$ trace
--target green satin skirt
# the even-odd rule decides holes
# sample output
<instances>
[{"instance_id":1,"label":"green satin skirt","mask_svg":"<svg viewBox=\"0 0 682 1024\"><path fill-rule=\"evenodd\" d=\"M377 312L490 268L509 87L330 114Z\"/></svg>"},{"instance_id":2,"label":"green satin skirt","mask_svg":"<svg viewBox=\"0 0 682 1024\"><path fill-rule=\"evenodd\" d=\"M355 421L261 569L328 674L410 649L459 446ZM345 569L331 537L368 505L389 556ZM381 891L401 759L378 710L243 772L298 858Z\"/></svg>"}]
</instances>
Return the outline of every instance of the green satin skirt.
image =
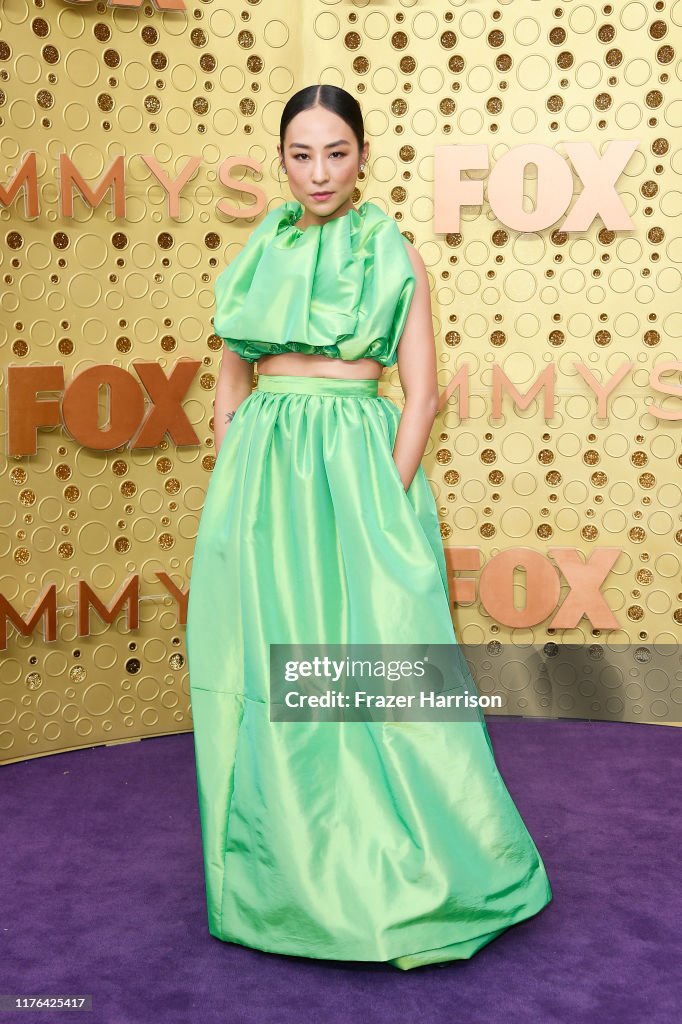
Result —
<instances>
[{"instance_id":1,"label":"green satin skirt","mask_svg":"<svg viewBox=\"0 0 682 1024\"><path fill-rule=\"evenodd\" d=\"M256 389L239 405L217 457L204 504L193 559L187 621L187 646L209 930L218 939L274 953L336 960L388 962L402 969L470 957L509 927L539 912L553 896L543 862L497 769L483 715L478 722L271 722L269 714L269 643L335 644L358 643L456 644L449 603L445 560L434 497L421 465L406 493L391 453L401 413L372 380L260 375ZM477 692L469 675L467 689Z\"/></svg>"}]
</instances>

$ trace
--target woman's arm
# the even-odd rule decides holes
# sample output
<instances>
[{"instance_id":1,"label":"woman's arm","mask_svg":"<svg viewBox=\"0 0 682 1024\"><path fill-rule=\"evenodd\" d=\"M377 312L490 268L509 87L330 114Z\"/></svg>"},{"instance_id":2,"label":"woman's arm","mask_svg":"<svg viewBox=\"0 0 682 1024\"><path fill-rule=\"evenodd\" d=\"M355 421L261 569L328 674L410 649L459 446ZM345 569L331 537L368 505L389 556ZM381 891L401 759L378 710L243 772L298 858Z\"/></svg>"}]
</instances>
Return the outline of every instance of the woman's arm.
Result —
<instances>
[{"instance_id":1,"label":"woman's arm","mask_svg":"<svg viewBox=\"0 0 682 1024\"><path fill-rule=\"evenodd\" d=\"M214 428L216 455L218 454L228 427L240 403L251 394L253 381L253 364L244 359L237 353L224 347L216 388L214 408Z\"/></svg>"},{"instance_id":2,"label":"woman's arm","mask_svg":"<svg viewBox=\"0 0 682 1024\"><path fill-rule=\"evenodd\" d=\"M405 489L408 489L419 466L438 410L439 397L437 376L435 340L433 330L429 280L422 258L412 245L406 242L406 246L417 280L408 315L397 349L399 376L405 399L393 449L393 455Z\"/></svg>"}]
</instances>

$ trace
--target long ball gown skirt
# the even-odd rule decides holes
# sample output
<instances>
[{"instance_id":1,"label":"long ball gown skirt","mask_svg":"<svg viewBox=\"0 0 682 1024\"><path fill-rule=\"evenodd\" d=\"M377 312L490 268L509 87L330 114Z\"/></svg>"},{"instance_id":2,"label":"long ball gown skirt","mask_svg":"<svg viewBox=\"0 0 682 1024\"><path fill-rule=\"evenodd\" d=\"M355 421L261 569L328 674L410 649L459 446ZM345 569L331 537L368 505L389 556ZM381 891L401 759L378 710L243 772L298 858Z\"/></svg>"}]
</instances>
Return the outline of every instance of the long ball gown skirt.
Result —
<instances>
[{"instance_id":1,"label":"long ball gown skirt","mask_svg":"<svg viewBox=\"0 0 682 1024\"><path fill-rule=\"evenodd\" d=\"M401 413L389 398L378 396L377 380L260 375L256 388L238 407L214 465L195 544L188 608L187 643L209 930L218 939L274 953L337 960L388 962L401 969L469 957L510 926L536 914L552 899L544 864L497 769L485 722L423 721L276 722L269 715L269 643L334 644L457 643L450 612L445 561L434 498L421 464L406 493L391 453ZM470 675L467 690L477 692Z\"/></svg>"}]
</instances>

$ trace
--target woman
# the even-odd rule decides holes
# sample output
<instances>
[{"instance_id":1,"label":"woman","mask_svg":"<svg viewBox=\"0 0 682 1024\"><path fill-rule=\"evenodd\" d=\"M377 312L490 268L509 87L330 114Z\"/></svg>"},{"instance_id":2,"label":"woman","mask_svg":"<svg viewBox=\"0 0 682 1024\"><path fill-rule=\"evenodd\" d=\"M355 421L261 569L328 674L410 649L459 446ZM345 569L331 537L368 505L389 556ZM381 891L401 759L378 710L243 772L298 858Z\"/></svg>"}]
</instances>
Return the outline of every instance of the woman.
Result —
<instances>
[{"instance_id":1,"label":"woman","mask_svg":"<svg viewBox=\"0 0 682 1024\"><path fill-rule=\"evenodd\" d=\"M496 767L482 714L476 721L271 721L269 647L280 644L457 644L450 614L445 561L434 499L421 461L437 410L436 359L428 279L422 260L391 218L369 201L355 208L350 198L369 154L360 109L354 97L334 86L312 86L294 95L283 109L278 153L295 198L271 209L217 281L214 328L225 344L215 400L216 460L195 546L188 611L187 642L210 934L218 938L270 952L326 959L388 962L401 969L469 957L508 927L538 912L552 897L544 866ZM377 393L382 368L397 363L405 400L404 411ZM458 682L476 692L464 659ZM258 361L258 383L252 392L252 370Z\"/></svg>"}]
</instances>

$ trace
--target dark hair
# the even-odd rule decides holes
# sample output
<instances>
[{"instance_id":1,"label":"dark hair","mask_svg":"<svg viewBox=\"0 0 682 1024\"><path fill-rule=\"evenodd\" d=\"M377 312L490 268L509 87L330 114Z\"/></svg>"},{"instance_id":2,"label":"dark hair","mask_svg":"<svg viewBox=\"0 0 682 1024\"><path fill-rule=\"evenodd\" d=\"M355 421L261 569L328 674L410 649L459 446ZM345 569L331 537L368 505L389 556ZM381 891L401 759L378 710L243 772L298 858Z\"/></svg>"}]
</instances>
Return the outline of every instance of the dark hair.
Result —
<instances>
[{"instance_id":1,"label":"dark hair","mask_svg":"<svg viewBox=\"0 0 682 1024\"><path fill-rule=\"evenodd\" d=\"M360 152L364 143L364 125L362 113L359 103L348 91L333 85L324 84L305 87L289 98L282 113L280 124L280 144L284 152L284 139L287 127L291 121L298 113L316 106L320 106L334 113L347 123L355 135Z\"/></svg>"}]
</instances>

